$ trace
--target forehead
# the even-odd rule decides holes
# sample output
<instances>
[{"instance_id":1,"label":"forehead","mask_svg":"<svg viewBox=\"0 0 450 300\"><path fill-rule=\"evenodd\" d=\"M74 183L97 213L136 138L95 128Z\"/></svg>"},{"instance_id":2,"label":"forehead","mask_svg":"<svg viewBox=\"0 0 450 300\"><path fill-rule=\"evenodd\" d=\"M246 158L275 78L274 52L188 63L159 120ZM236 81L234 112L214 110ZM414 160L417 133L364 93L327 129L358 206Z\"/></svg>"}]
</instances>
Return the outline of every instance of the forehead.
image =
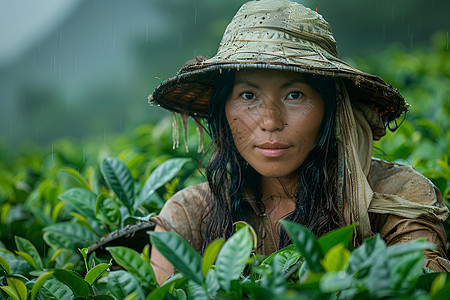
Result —
<instances>
[{"instance_id":1,"label":"forehead","mask_svg":"<svg viewBox=\"0 0 450 300\"><path fill-rule=\"evenodd\" d=\"M245 69L242 69L236 72L235 84L248 81L252 82L265 81L299 81L304 82L304 78L301 73L294 72L290 71L277 70L265 69L256 69L249 68Z\"/></svg>"}]
</instances>

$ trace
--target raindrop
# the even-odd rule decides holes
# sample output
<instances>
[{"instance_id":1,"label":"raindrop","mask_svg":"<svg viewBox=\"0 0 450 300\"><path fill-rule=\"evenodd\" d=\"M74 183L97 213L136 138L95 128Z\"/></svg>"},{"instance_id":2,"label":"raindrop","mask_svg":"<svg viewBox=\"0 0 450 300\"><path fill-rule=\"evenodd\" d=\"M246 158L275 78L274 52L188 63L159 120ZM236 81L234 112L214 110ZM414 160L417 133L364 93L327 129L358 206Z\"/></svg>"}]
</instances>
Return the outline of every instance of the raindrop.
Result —
<instances>
[{"instance_id":1,"label":"raindrop","mask_svg":"<svg viewBox=\"0 0 450 300\"><path fill-rule=\"evenodd\" d=\"M63 47L62 46L62 28L59 33L59 48Z\"/></svg>"},{"instance_id":2,"label":"raindrop","mask_svg":"<svg viewBox=\"0 0 450 300\"><path fill-rule=\"evenodd\" d=\"M449 47L449 34L447 31L447 46L446 48L448 51Z\"/></svg>"},{"instance_id":3,"label":"raindrop","mask_svg":"<svg viewBox=\"0 0 450 300\"><path fill-rule=\"evenodd\" d=\"M53 164L54 160L54 146L52 143L51 148L52 153L51 157L52 155L52 160L51 160Z\"/></svg>"},{"instance_id":4,"label":"raindrop","mask_svg":"<svg viewBox=\"0 0 450 300\"><path fill-rule=\"evenodd\" d=\"M85 164L86 152L86 146L83 146L83 161L82 159L83 164Z\"/></svg>"},{"instance_id":5,"label":"raindrop","mask_svg":"<svg viewBox=\"0 0 450 300\"><path fill-rule=\"evenodd\" d=\"M147 43L149 39L149 24L147 24L146 27L146 38L145 42Z\"/></svg>"},{"instance_id":6,"label":"raindrop","mask_svg":"<svg viewBox=\"0 0 450 300\"><path fill-rule=\"evenodd\" d=\"M194 24L197 24L197 8L195 8L194 13Z\"/></svg>"},{"instance_id":7,"label":"raindrop","mask_svg":"<svg viewBox=\"0 0 450 300\"><path fill-rule=\"evenodd\" d=\"M106 140L107 130L105 126L104 131L104 143L106 143Z\"/></svg>"}]
</instances>

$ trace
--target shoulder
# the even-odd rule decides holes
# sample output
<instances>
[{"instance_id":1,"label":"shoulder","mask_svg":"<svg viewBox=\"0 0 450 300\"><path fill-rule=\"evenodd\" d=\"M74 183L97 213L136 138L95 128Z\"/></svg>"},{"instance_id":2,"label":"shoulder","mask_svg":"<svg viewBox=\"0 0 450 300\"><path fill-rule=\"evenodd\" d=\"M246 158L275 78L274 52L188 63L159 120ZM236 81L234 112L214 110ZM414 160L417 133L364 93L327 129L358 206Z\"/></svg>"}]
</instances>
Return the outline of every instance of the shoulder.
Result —
<instances>
[{"instance_id":1,"label":"shoulder","mask_svg":"<svg viewBox=\"0 0 450 300\"><path fill-rule=\"evenodd\" d=\"M204 182L199 184L187 187L181 190L176 193L166 202L166 206L171 204L178 205L185 207L194 207L205 206L210 194L209 186L207 182Z\"/></svg>"},{"instance_id":2,"label":"shoulder","mask_svg":"<svg viewBox=\"0 0 450 300\"><path fill-rule=\"evenodd\" d=\"M185 188L174 194L164 205L159 215L167 220L171 220L175 221L175 219L181 222L195 222L200 219L204 208L209 198L210 190L207 182Z\"/></svg>"},{"instance_id":3,"label":"shoulder","mask_svg":"<svg viewBox=\"0 0 450 300\"><path fill-rule=\"evenodd\" d=\"M377 158L373 158L369 174L368 175L368 181L373 191L382 194L396 195L410 201L423 204L431 205L435 204L436 200L441 200L436 198L442 197L436 187L432 183L431 181L418 172L411 166L402 165L395 163L385 161Z\"/></svg>"},{"instance_id":4,"label":"shoulder","mask_svg":"<svg viewBox=\"0 0 450 300\"><path fill-rule=\"evenodd\" d=\"M201 231L202 217L203 211L209 198L210 192L208 183L203 183L188 187L181 190L172 196L164 205L160 213L156 216L149 219L162 227L166 230L177 233L181 236L198 252L200 252L203 242L203 237Z\"/></svg>"}]
</instances>

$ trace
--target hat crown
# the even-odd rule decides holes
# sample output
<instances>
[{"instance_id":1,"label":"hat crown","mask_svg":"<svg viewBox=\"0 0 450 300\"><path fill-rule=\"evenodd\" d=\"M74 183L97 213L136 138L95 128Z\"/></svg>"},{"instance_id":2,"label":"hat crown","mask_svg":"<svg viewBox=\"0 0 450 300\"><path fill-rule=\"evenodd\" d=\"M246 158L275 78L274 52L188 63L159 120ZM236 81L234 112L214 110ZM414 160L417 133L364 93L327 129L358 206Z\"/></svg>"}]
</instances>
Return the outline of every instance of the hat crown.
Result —
<instances>
[{"instance_id":1,"label":"hat crown","mask_svg":"<svg viewBox=\"0 0 450 300\"><path fill-rule=\"evenodd\" d=\"M325 51L332 56L338 57L337 45L332 33L331 27L320 14L300 4L286 0L262 0L247 2L242 6L226 29L219 48L219 52L226 52L231 48L236 48L235 45L245 43L274 43L291 48L296 47L302 48L307 47L313 48L321 52Z\"/></svg>"},{"instance_id":2,"label":"hat crown","mask_svg":"<svg viewBox=\"0 0 450 300\"><path fill-rule=\"evenodd\" d=\"M160 85L153 94L154 101L167 109L178 112L188 113L196 117L207 117L210 98L212 92L222 71L228 69L259 68L291 71L343 79L351 96L355 101L365 104L370 103L385 123L395 119L403 112L407 110L404 99L395 88L383 81L380 77L363 72L339 59L336 43L329 25L320 14L297 3L286 0L257 0L248 2L242 6L226 29L217 54L210 58L198 57L184 65L177 74ZM378 125L371 124L375 130Z\"/></svg>"}]
</instances>

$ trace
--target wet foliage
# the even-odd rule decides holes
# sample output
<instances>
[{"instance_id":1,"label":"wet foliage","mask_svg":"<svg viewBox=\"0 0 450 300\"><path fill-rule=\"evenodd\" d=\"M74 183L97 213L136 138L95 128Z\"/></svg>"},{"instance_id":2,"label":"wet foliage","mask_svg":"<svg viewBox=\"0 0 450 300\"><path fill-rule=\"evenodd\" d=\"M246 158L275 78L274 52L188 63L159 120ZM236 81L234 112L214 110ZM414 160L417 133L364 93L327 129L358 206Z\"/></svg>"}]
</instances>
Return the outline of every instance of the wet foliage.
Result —
<instances>
[{"instance_id":1,"label":"wet foliage","mask_svg":"<svg viewBox=\"0 0 450 300\"><path fill-rule=\"evenodd\" d=\"M140 251L121 245L108 245L102 255L87 249L96 241L158 214L164 202L178 190L205 180L201 172L208 158L196 153L197 139L194 121L189 123L188 140L190 152L186 154L182 140L179 149L173 150L171 120L165 119L157 124L146 124L136 127L125 135L108 138L108 142L98 140L79 142L61 139L45 148L31 145L12 154L6 145L0 145L0 151L8 154L0 157L0 267L0 298L25 299L211 299L234 299L239 298L262 299L371 299L389 298L446 299L450 291L449 279L446 273L437 274L423 267L423 250L432 246L423 241L388 248L377 234L354 250L349 242L353 227L345 227L317 238L301 225L282 222L294 244L267 257L252 254L253 242L249 231L244 225L227 241L219 240L211 244L202 258L180 237L171 233L148 233ZM448 205L450 185L450 87L450 54L445 34L437 34L432 46L407 52L395 46L375 56L363 59L353 58L354 65L369 72L383 74L386 81L398 87L412 108L396 132L390 133L375 145L374 155L383 159L411 164L438 187ZM158 285L149 262L150 245L156 247L180 271L161 286ZM450 224L447 220L446 229L450 234Z\"/></svg>"}]
</instances>

